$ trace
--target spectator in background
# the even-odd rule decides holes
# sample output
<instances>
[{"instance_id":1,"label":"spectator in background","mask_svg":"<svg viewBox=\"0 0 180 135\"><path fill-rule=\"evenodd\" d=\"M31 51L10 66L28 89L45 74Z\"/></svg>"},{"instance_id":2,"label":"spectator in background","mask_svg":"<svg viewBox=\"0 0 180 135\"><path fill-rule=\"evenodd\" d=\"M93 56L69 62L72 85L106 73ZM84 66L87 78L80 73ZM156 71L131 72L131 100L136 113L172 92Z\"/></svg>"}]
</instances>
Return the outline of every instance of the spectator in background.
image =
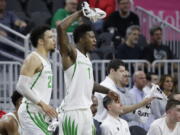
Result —
<instances>
[{"instance_id":1,"label":"spectator in background","mask_svg":"<svg viewBox=\"0 0 180 135\"><path fill-rule=\"evenodd\" d=\"M141 102L146 96L143 90L143 89L146 85L146 73L145 75L144 71L136 71L133 76L134 85L132 89L131 88L129 92L133 95L132 101L133 99L136 104L137 104ZM139 122L134 124L135 127L133 128L135 129L136 126L140 127L147 131L148 130L151 123L154 119L152 114L151 111L150 105L146 105L143 110L141 109L142 110L137 110L134 112L140 120ZM135 132L132 134L136 134ZM133 132L132 130L131 132Z\"/></svg>"},{"instance_id":2,"label":"spectator in background","mask_svg":"<svg viewBox=\"0 0 180 135\"><path fill-rule=\"evenodd\" d=\"M127 122L119 117L119 116L123 111L122 105L120 99L118 99L116 100L109 96L107 96L103 98L103 102L104 108L106 108L108 112L107 118L102 122L101 127L102 131L102 135L121 135L119 134L126 135L130 135L129 127Z\"/></svg>"},{"instance_id":3,"label":"spectator in background","mask_svg":"<svg viewBox=\"0 0 180 135\"><path fill-rule=\"evenodd\" d=\"M154 121L151 125L151 126L147 134L148 135L179 135L180 133L180 101L173 99L169 99L166 106L166 115L163 117Z\"/></svg>"},{"instance_id":4,"label":"spectator in background","mask_svg":"<svg viewBox=\"0 0 180 135\"><path fill-rule=\"evenodd\" d=\"M159 84L160 87L167 96L168 98L174 91L174 78L170 75L165 75L161 76L161 78Z\"/></svg>"},{"instance_id":5,"label":"spectator in background","mask_svg":"<svg viewBox=\"0 0 180 135\"><path fill-rule=\"evenodd\" d=\"M147 83L145 87L143 88L143 92L144 91L146 95L150 93L150 89L152 88L152 84L159 84L159 78L157 74L155 73L148 73L146 77L147 81Z\"/></svg>"},{"instance_id":6,"label":"spectator in background","mask_svg":"<svg viewBox=\"0 0 180 135\"><path fill-rule=\"evenodd\" d=\"M27 33L29 28L27 28L27 23L19 19L14 12L8 11L6 10L7 4L7 0L0 0L0 23L10 28L23 34L25 34ZM9 53L12 54L16 56L19 55L17 56L23 57L23 53L17 49L11 46L8 46L7 43L2 40L0 42L0 51L3 52L3 53L0 53L0 60L6 61L9 60L15 60L5 55L4 54L5 52L5 54ZM19 41L16 43L21 44L21 43L22 40L18 38L18 37L2 28L0 28L0 36L4 36L2 38L6 37L7 38L14 41L15 40Z\"/></svg>"},{"instance_id":7,"label":"spectator in background","mask_svg":"<svg viewBox=\"0 0 180 135\"><path fill-rule=\"evenodd\" d=\"M139 26L134 25L130 26L127 30L126 35L126 40L124 44L118 46L117 50L116 51L116 58L121 59L140 59L142 54L141 49L140 49L138 45L137 47L138 40L140 33L140 31Z\"/></svg>"},{"instance_id":8,"label":"spectator in background","mask_svg":"<svg viewBox=\"0 0 180 135\"><path fill-rule=\"evenodd\" d=\"M163 44L162 43L162 38L163 32L161 27L159 26L155 26L151 28L150 31L151 40L149 45L148 46L144 48L143 53L143 59L145 59L151 62L153 62L155 60L159 60L172 59L174 58L172 52L171 52L169 47Z\"/></svg>"},{"instance_id":9,"label":"spectator in background","mask_svg":"<svg viewBox=\"0 0 180 135\"><path fill-rule=\"evenodd\" d=\"M163 92L166 98L167 99L161 99L163 100L154 99L156 100L152 101L151 106L152 114L153 114L155 119L157 119L161 117L163 114L164 116L165 111L165 107L167 103L168 98L174 91L174 80L172 76L168 75L164 75L160 78L160 82L159 85Z\"/></svg>"},{"instance_id":10,"label":"spectator in background","mask_svg":"<svg viewBox=\"0 0 180 135\"><path fill-rule=\"evenodd\" d=\"M92 95L92 100L93 104L91 106L91 110L94 118L95 114L96 116L98 104L98 98L97 100L96 96ZM101 130L100 125L101 123L95 119L93 118L95 129L96 127L96 135L101 135Z\"/></svg>"},{"instance_id":11,"label":"spectator in background","mask_svg":"<svg viewBox=\"0 0 180 135\"><path fill-rule=\"evenodd\" d=\"M60 24L61 21L68 16L69 16L76 11L77 11L78 3L78 1L76 0L65 0L65 7L61 9L58 9L54 15L51 21L51 28L56 28L57 25ZM79 23L78 20L76 20L68 27L67 32L73 32L76 27L77 27Z\"/></svg>"},{"instance_id":12,"label":"spectator in background","mask_svg":"<svg viewBox=\"0 0 180 135\"><path fill-rule=\"evenodd\" d=\"M151 73L150 75L150 79L151 83L158 84L159 84L159 76L155 73Z\"/></svg>"},{"instance_id":13,"label":"spectator in background","mask_svg":"<svg viewBox=\"0 0 180 135\"><path fill-rule=\"evenodd\" d=\"M130 93L128 88L126 88L127 84L128 84L128 80L129 74L126 70L123 75L124 76L118 77L121 79L118 82L119 92L120 90L120 96L123 106L123 113L120 117L127 121L130 128L131 135L145 135L146 133L146 131L142 128L137 125L143 124L142 123L139 118L134 112L139 108L147 105L154 99L152 98L147 98L143 99L140 103L136 104L135 100L132 99L134 99L132 94Z\"/></svg>"},{"instance_id":14,"label":"spectator in background","mask_svg":"<svg viewBox=\"0 0 180 135\"><path fill-rule=\"evenodd\" d=\"M127 28L132 25L139 25L139 19L137 15L131 11L130 10L130 0L118 0L119 7L118 11L113 12L107 19L104 23L104 30L106 31L110 31L117 29L117 36L119 36L124 39L125 37Z\"/></svg>"},{"instance_id":15,"label":"spectator in background","mask_svg":"<svg viewBox=\"0 0 180 135\"><path fill-rule=\"evenodd\" d=\"M117 85L117 84L121 75L122 75L122 73L126 71L124 63L121 60L115 59L111 61L110 61L107 68L108 76L106 76L105 80L104 80L99 84L110 89L119 94L120 97L120 95L119 91ZM107 111L106 110L103 106L102 101L103 103L103 99L105 96L105 94L101 94L96 92L95 95L98 99L98 108L97 112L95 116L95 119L101 122L105 119L107 115Z\"/></svg>"},{"instance_id":16,"label":"spectator in background","mask_svg":"<svg viewBox=\"0 0 180 135\"><path fill-rule=\"evenodd\" d=\"M137 109L147 105L154 99L152 98L146 98L144 99L139 103L138 104L134 101L133 96L129 91L128 87L127 89L126 87L128 83L129 72L128 74L127 70L122 77L121 75L118 85L120 93L120 97L123 105L123 112L121 116L121 118L122 118L127 121L130 129L131 135L145 135L146 133L146 132L142 127L138 126L143 124L137 115L134 113L136 110ZM129 100L130 99L132 100Z\"/></svg>"},{"instance_id":17,"label":"spectator in background","mask_svg":"<svg viewBox=\"0 0 180 135\"><path fill-rule=\"evenodd\" d=\"M8 26L8 27L23 33L25 29L27 26L26 22L23 21L18 18L13 12L9 11L6 10L6 0L0 0L0 23L4 24L4 25ZM8 33L2 29L0 29L0 35L3 36L8 36Z\"/></svg>"}]
</instances>

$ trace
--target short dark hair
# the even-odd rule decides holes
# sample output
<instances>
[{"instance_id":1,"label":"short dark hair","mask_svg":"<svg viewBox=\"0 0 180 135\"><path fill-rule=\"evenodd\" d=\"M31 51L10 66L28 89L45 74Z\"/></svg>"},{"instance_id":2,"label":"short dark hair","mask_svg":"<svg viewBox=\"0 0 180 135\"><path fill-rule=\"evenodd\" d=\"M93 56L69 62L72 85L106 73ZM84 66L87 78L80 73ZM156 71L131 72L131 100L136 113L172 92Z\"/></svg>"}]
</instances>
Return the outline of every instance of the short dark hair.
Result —
<instances>
[{"instance_id":1,"label":"short dark hair","mask_svg":"<svg viewBox=\"0 0 180 135\"><path fill-rule=\"evenodd\" d=\"M47 25L41 25L43 26L39 26L33 29L30 36L30 39L33 46L34 47L36 48L38 43L38 40L43 37L45 32L48 30L50 30L50 27Z\"/></svg>"},{"instance_id":2,"label":"short dark hair","mask_svg":"<svg viewBox=\"0 0 180 135\"><path fill-rule=\"evenodd\" d=\"M20 98L24 97L15 90L12 95L11 98L13 105L16 106L17 104L17 102Z\"/></svg>"},{"instance_id":3,"label":"short dark hair","mask_svg":"<svg viewBox=\"0 0 180 135\"><path fill-rule=\"evenodd\" d=\"M107 68L107 73L109 74L111 69L114 69L116 72L117 70L119 67L120 66L125 66L124 62L118 59L114 59L110 61Z\"/></svg>"},{"instance_id":4,"label":"short dark hair","mask_svg":"<svg viewBox=\"0 0 180 135\"><path fill-rule=\"evenodd\" d=\"M92 31L92 29L90 25L86 24L81 24L83 25L79 25L74 31L73 34L74 38L74 42L77 43L79 42L80 38L82 38L82 37L86 32L91 31Z\"/></svg>"},{"instance_id":5,"label":"short dark hair","mask_svg":"<svg viewBox=\"0 0 180 135\"><path fill-rule=\"evenodd\" d=\"M150 30L150 35L153 36L155 32L159 30L162 31L162 28L159 26L153 26Z\"/></svg>"},{"instance_id":6,"label":"short dark hair","mask_svg":"<svg viewBox=\"0 0 180 135\"><path fill-rule=\"evenodd\" d=\"M103 99L103 103L104 109L105 107L108 111L108 107L107 106L113 102L113 99L111 97L107 96L106 95Z\"/></svg>"},{"instance_id":7,"label":"short dark hair","mask_svg":"<svg viewBox=\"0 0 180 135\"><path fill-rule=\"evenodd\" d=\"M152 79L151 75L152 77L152 75L156 75L158 74L154 72L150 72L146 74L146 79L149 81L153 80Z\"/></svg>"},{"instance_id":8,"label":"short dark hair","mask_svg":"<svg viewBox=\"0 0 180 135\"><path fill-rule=\"evenodd\" d=\"M140 27L137 25L132 25L128 27L126 31L126 36L130 35L132 32L136 30L140 32Z\"/></svg>"},{"instance_id":9,"label":"short dark hair","mask_svg":"<svg viewBox=\"0 0 180 135\"><path fill-rule=\"evenodd\" d=\"M171 98L171 99L168 100L166 106L166 112L170 109L175 107L176 105L180 105L180 101L176 100Z\"/></svg>"}]
</instances>

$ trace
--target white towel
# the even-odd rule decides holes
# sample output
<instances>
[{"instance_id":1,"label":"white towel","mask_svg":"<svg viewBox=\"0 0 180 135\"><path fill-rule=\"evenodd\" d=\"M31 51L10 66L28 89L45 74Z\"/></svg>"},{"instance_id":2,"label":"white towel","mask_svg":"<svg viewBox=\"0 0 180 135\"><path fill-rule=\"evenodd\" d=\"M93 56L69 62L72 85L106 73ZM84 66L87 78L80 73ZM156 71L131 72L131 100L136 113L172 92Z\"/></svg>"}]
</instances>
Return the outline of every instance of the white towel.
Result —
<instances>
[{"instance_id":1,"label":"white towel","mask_svg":"<svg viewBox=\"0 0 180 135\"><path fill-rule=\"evenodd\" d=\"M154 84L152 84L152 87L149 94L145 96L145 98L150 97L155 97L159 99L166 99L167 101L167 97L164 93L159 87L158 85Z\"/></svg>"},{"instance_id":2,"label":"white towel","mask_svg":"<svg viewBox=\"0 0 180 135\"><path fill-rule=\"evenodd\" d=\"M92 22L95 22L99 20L100 19L102 19L106 17L106 12L105 12L102 10L98 8L93 8L93 9L88 6L90 5L86 2L83 2L82 5L82 9L84 16L88 17Z\"/></svg>"}]
</instances>

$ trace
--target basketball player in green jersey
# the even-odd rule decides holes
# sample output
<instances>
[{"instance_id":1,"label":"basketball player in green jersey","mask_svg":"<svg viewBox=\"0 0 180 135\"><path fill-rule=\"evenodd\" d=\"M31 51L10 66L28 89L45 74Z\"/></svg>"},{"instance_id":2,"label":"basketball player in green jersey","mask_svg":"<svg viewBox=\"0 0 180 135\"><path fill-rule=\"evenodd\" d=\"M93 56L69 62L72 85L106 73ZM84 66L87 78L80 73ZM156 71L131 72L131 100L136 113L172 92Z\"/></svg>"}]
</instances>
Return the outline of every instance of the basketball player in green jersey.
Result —
<instances>
[{"instance_id":1,"label":"basketball player in green jersey","mask_svg":"<svg viewBox=\"0 0 180 135\"><path fill-rule=\"evenodd\" d=\"M32 43L35 48L35 51L31 52L26 58L22 66L20 73L19 79L17 85L17 89L24 97L22 103L19 108L18 113L19 118L22 129L22 135L51 135L48 131L48 125L45 120L45 116L53 117L57 117L57 114L54 108L52 108L49 104L51 96L52 88L52 74L51 65L49 61L48 60L48 53L55 50L55 40L54 35L50 28L46 26L39 26L31 32L31 34L30 38Z\"/></svg>"},{"instance_id":2,"label":"basketball player in green jersey","mask_svg":"<svg viewBox=\"0 0 180 135\"><path fill-rule=\"evenodd\" d=\"M60 107L61 112L60 115L60 128L59 126L60 131L59 135L90 135L95 134L95 129L93 123L93 119L90 107L92 103L91 97L93 92L94 91L114 96L114 98L118 98L117 94L95 82L94 83L92 63L88 57L87 53L95 49L96 45L96 41L95 34L89 25L84 24L77 27L73 32L74 40L76 47L69 42L66 30L71 24L75 20L82 16L83 16L82 11L77 11L70 16L64 19L57 27L59 46L60 44L60 53L62 57L62 64L64 69L64 73L66 90L66 94L64 99Z\"/></svg>"}]
</instances>

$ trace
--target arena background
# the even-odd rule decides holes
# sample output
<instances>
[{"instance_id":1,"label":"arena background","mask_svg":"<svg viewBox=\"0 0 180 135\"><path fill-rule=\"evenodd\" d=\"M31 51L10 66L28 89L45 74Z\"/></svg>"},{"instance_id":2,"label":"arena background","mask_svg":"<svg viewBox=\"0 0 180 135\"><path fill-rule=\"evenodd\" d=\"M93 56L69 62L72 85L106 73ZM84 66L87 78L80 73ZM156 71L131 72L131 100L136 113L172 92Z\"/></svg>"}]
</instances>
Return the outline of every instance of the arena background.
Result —
<instances>
[{"instance_id":1,"label":"arena background","mask_svg":"<svg viewBox=\"0 0 180 135\"><path fill-rule=\"evenodd\" d=\"M156 71L158 73L159 77L163 74L170 74L176 78L177 89L180 90L180 31L180 7L179 9L180 1L178 0L165 0L167 1L159 0L153 0L149 1L145 0L135 0L133 5L132 10L137 13L140 19L141 32L147 39L148 42L150 38L149 29L154 25L160 25L163 29L163 43L169 46L174 55L175 55L176 59L172 60L158 60L150 63L146 60L126 60L124 61L127 65L129 71L132 75L134 71L141 69L147 71L145 72ZM9 33L14 37L13 39L1 36L0 37L0 45L1 43L0 52L1 56L0 67L0 110L11 111L13 108L11 103L10 96L15 88L17 80L19 75L20 67L22 63L24 58L32 49L29 40L29 33L22 34L0 23L0 28L3 29ZM12 0L7 0L7 9L13 11L20 18L24 20L29 23L31 28L38 25L49 23L52 16L57 9L64 6L64 0ZM58 51L56 49L56 52L50 55L52 65L54 74L54 86L52 96L51 104L54 106L58 106L61 102L64 96L64 85L62 68L61 61ZM105 59L93 59L92 61L94 69L94 76L96 81L99 82L105 78L106 74L106 66L109 60ZM69 38L73 43L72 33L69 33ZM129 81L130 83L129 87L131 87L132 81L130 77ZM2 44L9 48L4 50Z\"/></svg>"}]
</instances>

